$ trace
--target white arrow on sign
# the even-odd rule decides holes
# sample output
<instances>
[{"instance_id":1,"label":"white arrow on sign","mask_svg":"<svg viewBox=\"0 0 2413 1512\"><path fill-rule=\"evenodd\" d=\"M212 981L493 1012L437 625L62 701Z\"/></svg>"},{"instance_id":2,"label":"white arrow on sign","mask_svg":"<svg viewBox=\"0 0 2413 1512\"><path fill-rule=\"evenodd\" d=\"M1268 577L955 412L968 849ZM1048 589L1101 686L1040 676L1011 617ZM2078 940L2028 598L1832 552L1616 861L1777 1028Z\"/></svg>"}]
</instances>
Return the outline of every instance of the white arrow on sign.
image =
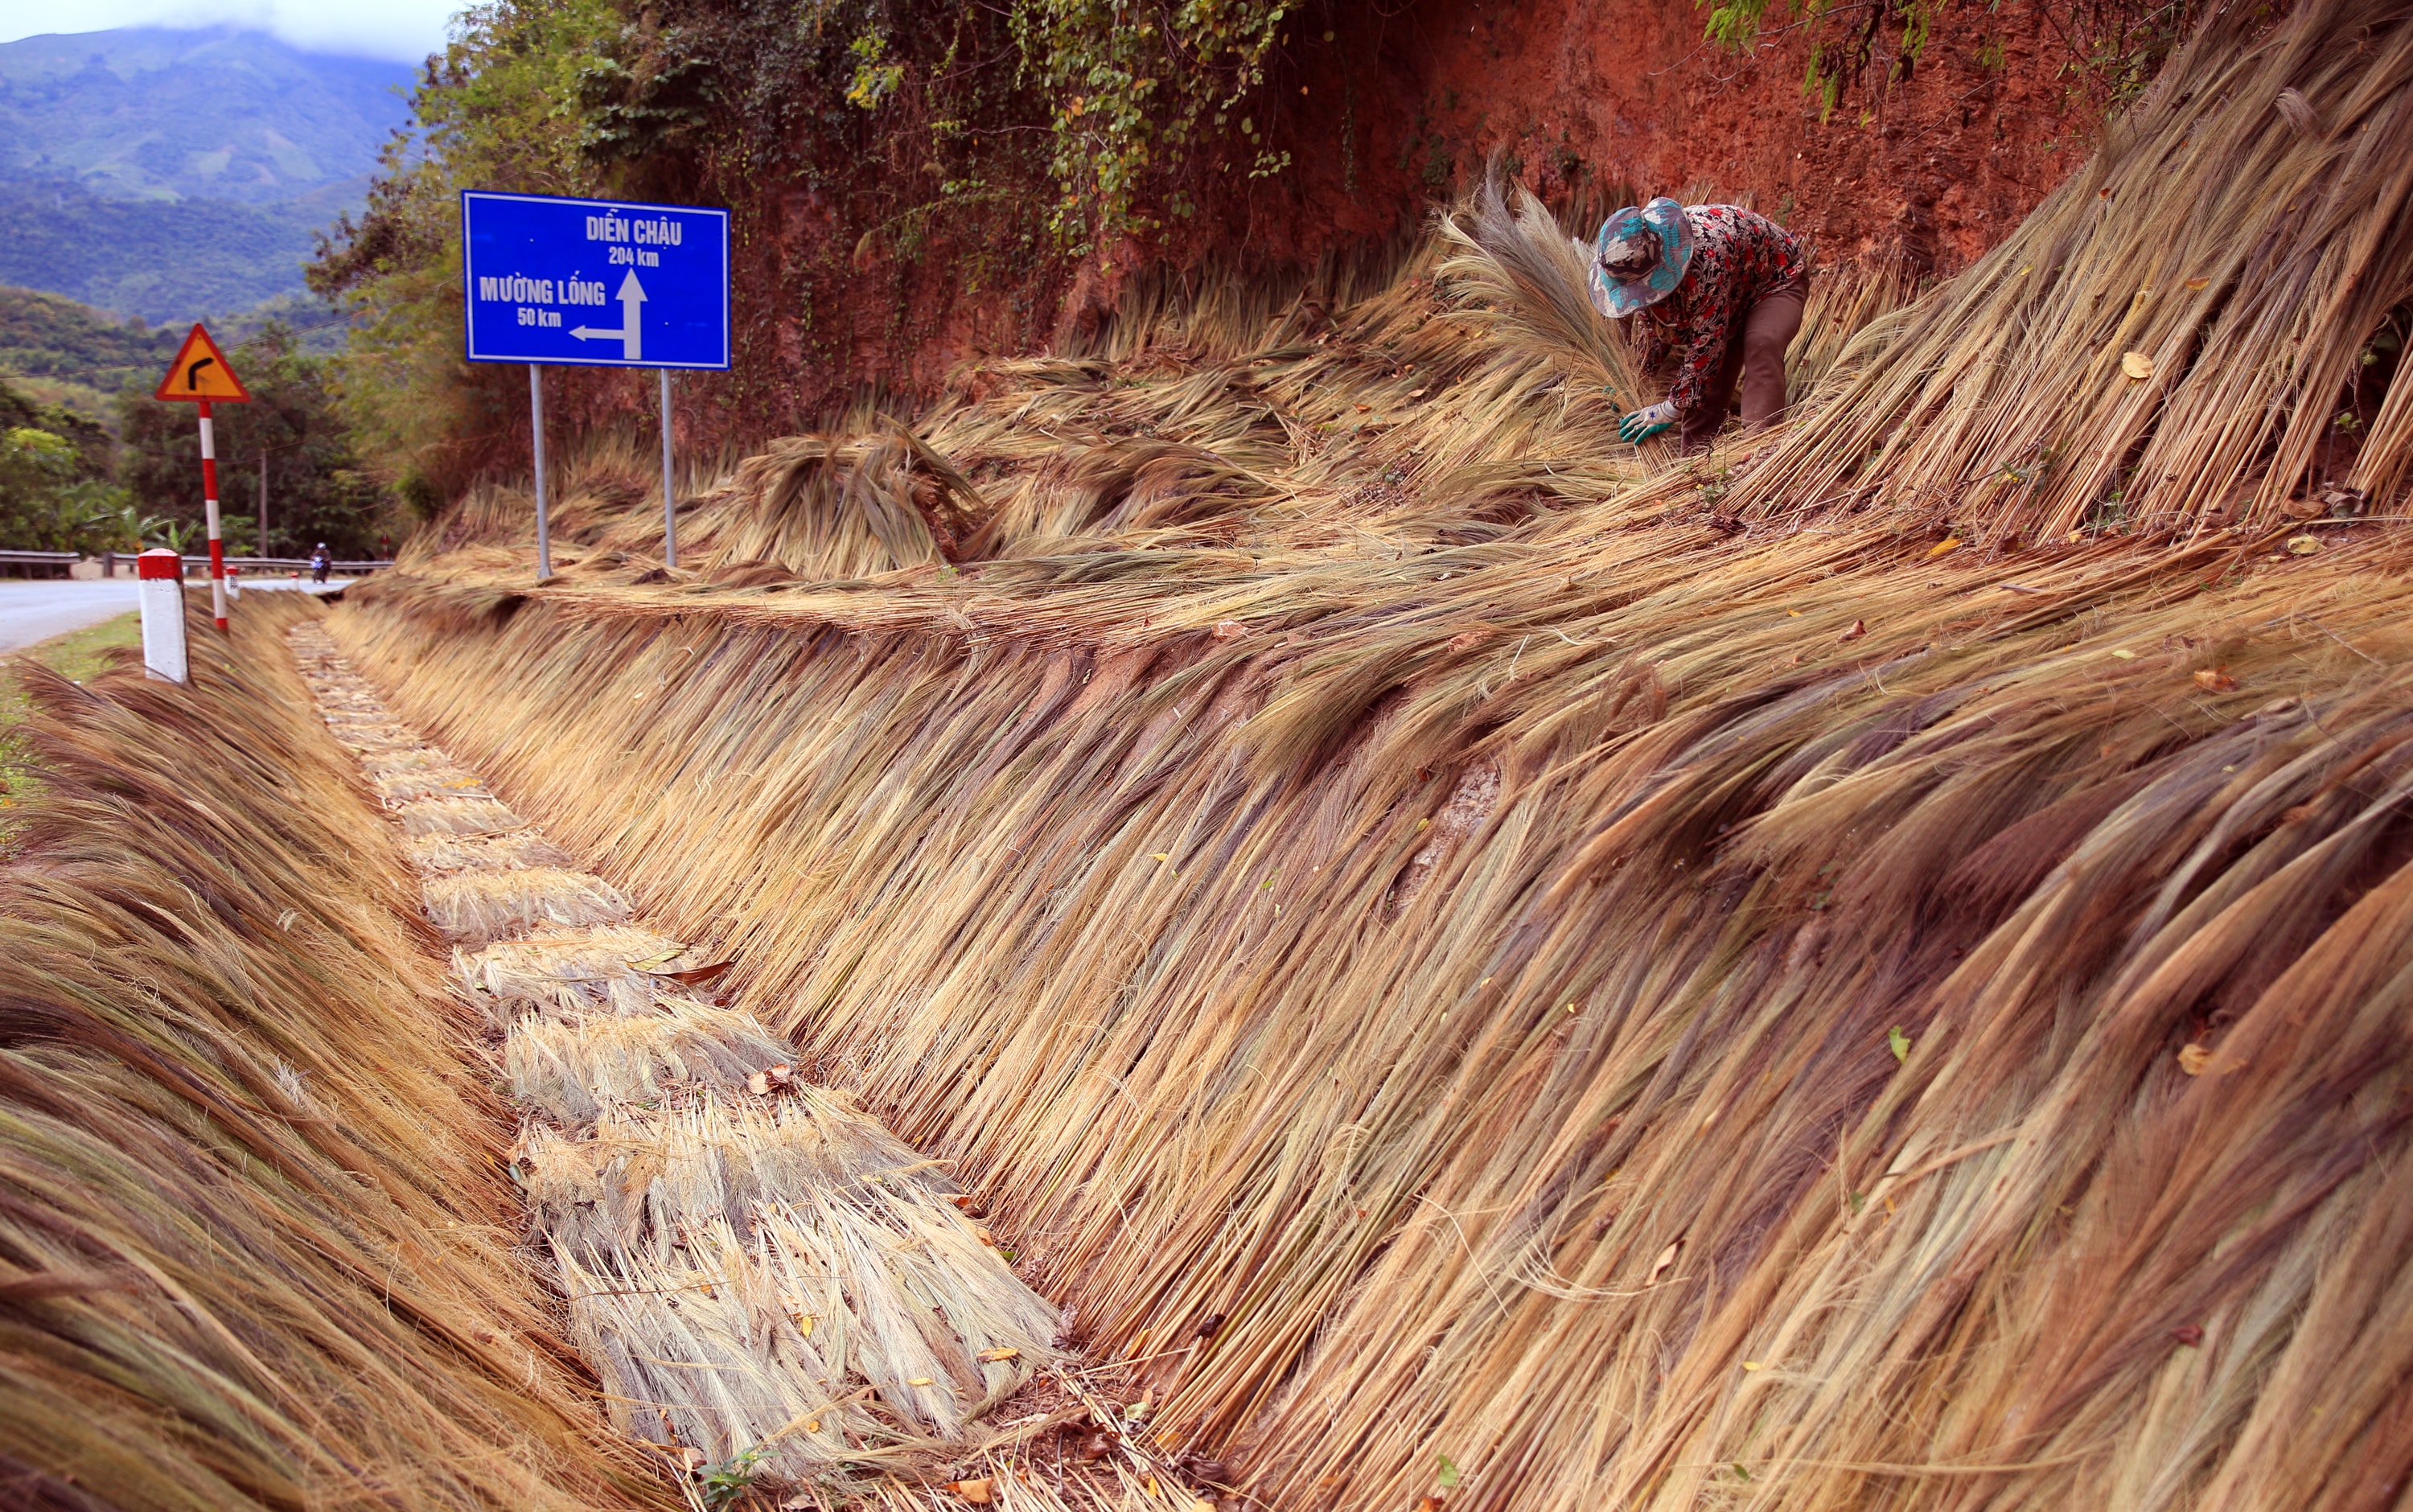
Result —
<instances>
[{"instance_id":1,"label":"white arrow on sign","mask_svg":"<svg viewBox=\"0 0 2413 1512\"><path fill-rule=\"evenodd\" d=\"M641 306L646 296L632 268L626 275L616 296L623 307L623 326L618 329L598 329L582 325L569 333L577 339L618 339L623 342L624 361L639 361L642 356L640 323Z\"/></svg>"}]
</instances>

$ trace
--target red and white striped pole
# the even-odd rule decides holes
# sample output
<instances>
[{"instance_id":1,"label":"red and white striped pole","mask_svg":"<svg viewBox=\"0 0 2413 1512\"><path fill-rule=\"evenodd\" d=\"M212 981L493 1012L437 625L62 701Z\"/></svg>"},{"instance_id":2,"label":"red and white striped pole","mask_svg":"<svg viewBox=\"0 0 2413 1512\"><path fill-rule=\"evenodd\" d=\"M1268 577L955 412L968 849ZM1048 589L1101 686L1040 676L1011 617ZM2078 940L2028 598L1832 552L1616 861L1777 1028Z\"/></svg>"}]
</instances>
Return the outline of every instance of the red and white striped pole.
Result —
<instances>
[{"instance_id":1,"label":"red and white striped pole","mask_svg":"<svg viewBox=\"0 0 2413 1512\"><path fill-rule=\"evenodd\" d=\"M229 630L228 606L211 404L205 399L199 402L199 418L215 627L221 633Z\"/></svg>"}]
</instances>

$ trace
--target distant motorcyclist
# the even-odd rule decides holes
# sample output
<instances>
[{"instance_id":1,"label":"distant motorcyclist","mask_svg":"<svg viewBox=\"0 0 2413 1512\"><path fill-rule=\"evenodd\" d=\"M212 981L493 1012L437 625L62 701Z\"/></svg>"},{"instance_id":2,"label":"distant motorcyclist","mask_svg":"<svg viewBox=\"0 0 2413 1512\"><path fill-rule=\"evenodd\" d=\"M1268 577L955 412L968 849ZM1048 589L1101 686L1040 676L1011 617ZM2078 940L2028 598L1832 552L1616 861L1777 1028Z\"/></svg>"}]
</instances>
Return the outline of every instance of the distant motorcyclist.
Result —
<instances>
[{"instance_id":1,"label":"distant motorcyclist","mask_svg":"<svg viewBox=\"0 0 2413 1512\"><path fill-rule=\"evenodd\" d=\"M1646 372L1681 354L1666 400L1623 416L1620 437L1635 443L1680 423L1680 450L1692 452L1708 445L1732 408L1737 379L1740 378L1742 419L1754 433L1779 418L1787 402L1784 355L1802 321L1810 277L1809 255L1801 240L1766 217L1731 204L1685 206L1663 196L1642 206L1624 208L1604 221L1593 245L1591 292L1595 307L1611 319L1636 316L1636 347Z\"/></svg>"},{"instance_id":2,"label":"distant motorcyclist","mask_svg":"<svg viewBox=\"0 0 2413 1512\"><path fill-rule=\"evenodd\" d=\"M327 544L322 541L316 545L309 559L313 584L325 584L328 580L332 566L332 558Z\"/></svg>"}]
</instances>

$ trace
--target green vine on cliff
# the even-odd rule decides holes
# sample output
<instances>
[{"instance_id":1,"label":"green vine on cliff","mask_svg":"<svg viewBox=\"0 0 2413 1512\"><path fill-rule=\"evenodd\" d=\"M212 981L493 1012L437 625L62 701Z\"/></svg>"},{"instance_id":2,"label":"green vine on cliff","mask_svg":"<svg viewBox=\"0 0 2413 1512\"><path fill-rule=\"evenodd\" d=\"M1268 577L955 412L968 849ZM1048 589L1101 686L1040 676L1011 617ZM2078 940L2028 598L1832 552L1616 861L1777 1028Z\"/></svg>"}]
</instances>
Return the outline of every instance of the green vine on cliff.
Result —
<instances>
[{"instance_id":1,"label":"green vine on cliff","mask_svg":"<svg viewBox=\"0 0 2413 1512\"><path fill-rule=\"evenodd\" d=\"M1128 0L1012 0L1011 28L1027 69L1052 106L1052 170L1059 194L1048 224L1060 245L1077 255L1160 228L1162 217L1143 202L1142 192L1155 175L1170 175L1205 133L1236 129L1250 150L1250 176L1266 176L1288 167L1289 156L1271 149L1254 116L1238 109L1265 81L1265 68L1290 7L1281 0L1185 0L1168 7ZM1187 197L1173 187L1163 207L1168 214L1186 216L1192 208Z\"/></svg>"},{"instance_id":2,"label":"green vine on cliff","mask_svg":"<svg viewBox=\"0 0 2413 1512\"><path fill-rule=\"evenodd\" d=\"M2202 0L2034 0L2044 31L2057 35L2068 53L2058 76L2079 80L2078 93L2089 94L2106 111L2139 95L2198 18ZM1844 93L1858 86L1872 62L1884 62L1881 75L1885 87L1911 79L1928 48L1945 0L1785 0L1784 11L1796 18L1784 29L1804 29L1810 41L1801 92L1818 102L1821 121L1829 117ZM1704 39L1732 51L1748 53L1760 46L1772 0L1695 0L1707 11ZM1982 72L1999 72L2003 55L1999 37L1981 38L1974 58ZM1888 24L1899 33L1888 50L1881 42ZM1988 15L1999 13L2005 0L1990 0Z\"/></svg>"}]
</instances>

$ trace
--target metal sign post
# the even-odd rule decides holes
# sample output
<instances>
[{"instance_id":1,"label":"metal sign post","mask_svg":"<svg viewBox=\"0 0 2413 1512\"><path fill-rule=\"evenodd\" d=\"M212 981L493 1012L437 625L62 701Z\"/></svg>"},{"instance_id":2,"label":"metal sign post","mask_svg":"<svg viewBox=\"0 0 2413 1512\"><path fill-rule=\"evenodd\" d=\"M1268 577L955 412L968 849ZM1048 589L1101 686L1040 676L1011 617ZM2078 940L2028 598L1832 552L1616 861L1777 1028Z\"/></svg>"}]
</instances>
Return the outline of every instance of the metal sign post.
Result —
<instances>
[{"instance_id":1,"label":"metal sign post","mask_svg":"<svg viewBox=\"0 0 2413 1512\"><path fill-rule=\"evenodd\" d=\"M538 559L537 575L540 583L553 576L550 561L541 378L541 365L530 363L528 369L530 389L534 488Z\"/></svg>"},{"instance_id":2,"label":"metal sign post","mask_svg":"<svg viewBox=\"0 0 2413 1512\"><path fill-rule=\"evenodd\" d=\"M664 514L664 568L676 568L675 520L675 498L673 486L674 438L672 415L671 369L658 369L659 380L659 421L661 457L661 488Z\"/></svg>"},{"instance_id":3,"label":"metal sign post","mask_svg":"<svg viewBox=\"0 0 2413 1512\"><path fill-rule=\"evenodd\" d=\"M730 366L729 213L720 209L492 193L473 190L462 193L466 356L470 361L529 364L538 526L539 577L550 576L540 365L652 366L661 370L666 566L675 562L668 376L673 368L725 370Z\"/></svg>"},{"instance_id":4,"label":"metal sign post","mask_svg":"<svg viewBox=\"0 0 2413 1512\"><path fill-rule=\"evenodd\" d=\"M224 555L214 441L213 402L248 403L250 396L201 324L196 322L154 394L158 400L197 403L202 471L205 515L213 589L213 607L215 629L224 633L229 629Z\"/></svg>"}]
</instances>

